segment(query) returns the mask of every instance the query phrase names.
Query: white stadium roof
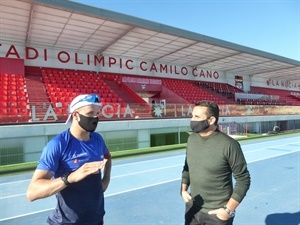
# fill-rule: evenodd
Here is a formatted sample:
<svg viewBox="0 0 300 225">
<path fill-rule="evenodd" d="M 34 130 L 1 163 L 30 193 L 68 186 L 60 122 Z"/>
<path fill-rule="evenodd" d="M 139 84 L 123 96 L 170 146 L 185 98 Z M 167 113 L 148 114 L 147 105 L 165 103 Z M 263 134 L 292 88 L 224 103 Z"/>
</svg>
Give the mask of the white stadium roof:
<svg viewBox="0 0 300 225">
<path fill-rule="evenodd" d="M 250 75 L 254 78 L 257 77 L 296 82 L 300 83 L 300 61 L 295 60 L 210 37 L 169 26 L 122 14 L 65 0 L 0 0 L 0 42 L 4 43 L 40 46 L 61 49 L 69 49 L 75 51 L 88 53 L 129 57 L 151 61 L 197 67 L 233 73 L 237 75 Z"/>
</svg>

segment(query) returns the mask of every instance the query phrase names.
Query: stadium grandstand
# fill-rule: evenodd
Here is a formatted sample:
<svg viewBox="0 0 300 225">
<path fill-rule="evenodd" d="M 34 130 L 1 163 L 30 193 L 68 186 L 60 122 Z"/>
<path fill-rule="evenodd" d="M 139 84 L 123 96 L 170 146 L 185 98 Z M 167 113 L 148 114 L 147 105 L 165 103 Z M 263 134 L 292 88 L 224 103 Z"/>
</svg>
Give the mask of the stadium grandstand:
<svg viewBox="0 0 300 225">
<path fill-rule="evenodd" d="M 182 143 L 185 138 L 180 135 L 187 132 L 193 103 L 205 99 L 215 101 L 221 107 L 221 117 L 220 126 L 231 134 L 239 131 L 243 133 L 265 133 L 278 126 L 284 131 L 300 129 L 300 62 L 291 59 L 173 27 L 118 13 L 65 0 L 56 1 L 42 0 L 11 0 L 0 2 L 0 122 L 2 131 L 0 136 L 1 146 L 7 152 L 11 148 L 32 154 L 26 158 L 16 159 L 16 162 L 34 161 L 45 143 L 44 136 L 47 140 L 66 127 L 65 122 L 68 115 L 68 106 L 74 96 L 85 93 L 96 93 L 100 95 L 102 104 L 100 118 L 102 125 L 96 130 L 102 133 L 113 150 Z M 25 141 L 33 137 L 38 144 L 34 146 Z M 114 144 L 115 136 L 119 138 L 121 145 Z M 169 133 L 175 139 L 174 143 L 168 139 Z M 167 134 L 164 140 L 158 135 L 162 133 Z M 13 141 L 18 136 L 20 143 Z M 30 124 L 31 134 L 27 129 Z"/>
</svg>

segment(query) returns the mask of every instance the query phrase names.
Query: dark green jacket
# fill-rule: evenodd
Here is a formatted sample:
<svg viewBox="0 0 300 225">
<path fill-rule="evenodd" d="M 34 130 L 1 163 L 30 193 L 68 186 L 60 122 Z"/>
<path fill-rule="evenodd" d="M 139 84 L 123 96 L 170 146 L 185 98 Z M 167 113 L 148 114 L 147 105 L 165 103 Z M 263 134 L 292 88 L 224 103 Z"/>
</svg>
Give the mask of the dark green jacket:
<svg viewBox="0 0 300 225">
<path fill-rule="evenodd" d="M 182 178 L 182 183 L 189 185 L 190 191 L 195 203 L 202 211 L 207 212 L 210 210 L 223 207 L 231 197 L 240 203 L 244 197 L 250 186 L 250 177 L 245 159 L 243 153 L 239 144 L 236 140 L 217 130 L 216 132 L 206 137 L 202 137 L 197 133 L 192 133 L 188 139 L 185 164 L 183 169 Z M 235 184 L 233 188 L 232 174 L 235 179 Z"/>
</svg>

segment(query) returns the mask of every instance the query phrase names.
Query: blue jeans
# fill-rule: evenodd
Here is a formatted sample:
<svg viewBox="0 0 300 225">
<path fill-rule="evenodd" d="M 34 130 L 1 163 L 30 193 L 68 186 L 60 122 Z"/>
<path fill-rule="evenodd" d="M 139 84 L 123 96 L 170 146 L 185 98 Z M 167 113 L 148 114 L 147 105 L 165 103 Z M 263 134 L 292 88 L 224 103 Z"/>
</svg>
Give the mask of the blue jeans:
<svg viewBox="0 0 300 225">
<path fill-rule="evenodd" d="M 220 219 L 215 215 L 210 215 L 201 211 L 200 212 L 200 208 L 194 205 L 193 202 L 188 202 L 187 204 L 186 202 L 185 221 L 185 225 L 232 225 L 233 223 L 233 218 L 229 218 L 231 219 L 225 221 Z"/>
</svg>

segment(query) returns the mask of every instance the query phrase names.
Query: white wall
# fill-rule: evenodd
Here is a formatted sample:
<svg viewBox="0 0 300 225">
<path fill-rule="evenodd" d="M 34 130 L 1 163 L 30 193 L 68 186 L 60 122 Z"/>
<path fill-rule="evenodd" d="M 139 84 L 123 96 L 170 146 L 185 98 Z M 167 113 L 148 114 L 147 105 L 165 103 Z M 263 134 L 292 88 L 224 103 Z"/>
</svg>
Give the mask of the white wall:
<svg viewBox="0 0 300 225">
<path fill-rule="evenodd" d="M 48 143 L 49 136 L 53 136 L 67 129 L 70 126 L 63 123 L 51 123 L 49 124 L 36 124 L 20 125 L 0 126 L 0 148 L 18 147 L 22 146 L 26 154 L 25 158 L 25 162 L 35 161 L 39 159 L 42 149 Z M 106 131 L 111 133 L 115 131 L 121 132 L 131 130 L 137 132 L 139 148 L 143 148 L 150 147 L 150 135 L 154 134 L 185 131 L 189 131 L 190 118 L 182 119 L 159 119 L 145 120 L 139 119 L 135 120 L 113 121 L 100 121 L 96 131 L 104 135 Z M 275 121 L 298 120 L 300 119 L 299 115 L 290 115 L 292 116 L 283 115 L 281 116 L 262 116 L 228 117 L 219 117 L 219 123 L 246 123 L 270 121 Z"/>
</svg>

